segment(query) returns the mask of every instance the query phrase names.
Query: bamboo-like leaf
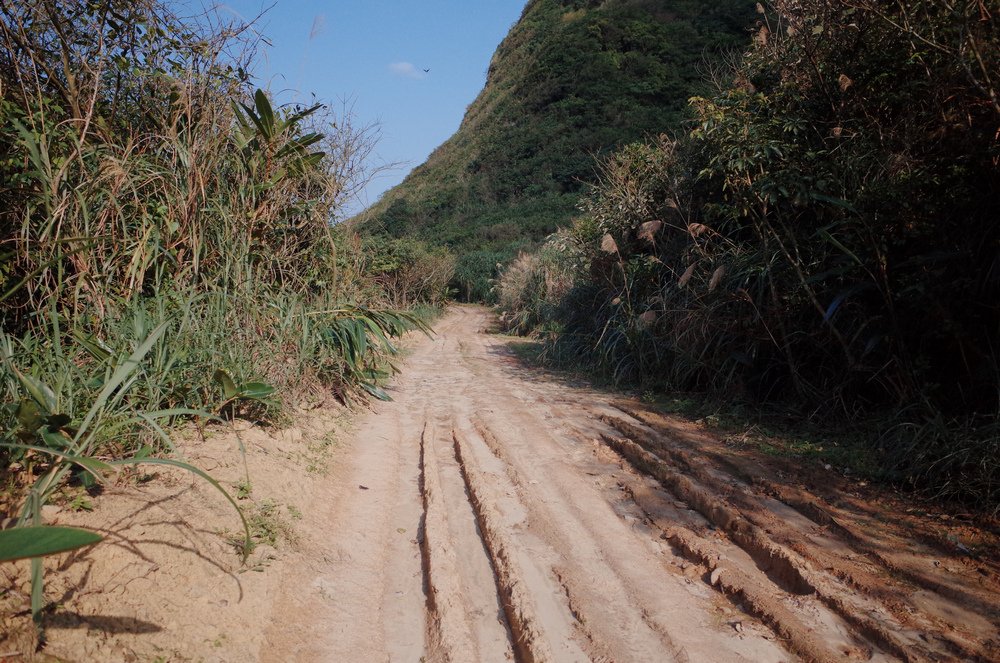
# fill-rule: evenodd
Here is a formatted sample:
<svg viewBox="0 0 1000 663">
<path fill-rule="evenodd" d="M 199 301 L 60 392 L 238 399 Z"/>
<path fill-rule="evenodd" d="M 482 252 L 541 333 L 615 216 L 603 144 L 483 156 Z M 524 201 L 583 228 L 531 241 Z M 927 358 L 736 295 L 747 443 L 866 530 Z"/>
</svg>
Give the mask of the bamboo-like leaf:
<svg viewBox="0 0 1000 663">
<path fill-rule="evenodd" d="M 58 406 L 56 396 L 52 389 L 39 380 L 29 375 L 24 374 L 15 368 L 14 371 L 18 379 L 26 391 L 42 409 L 45 414 L 52 414 L 57 410 Z"/>
<path fill-rule="evenodd" d="M 381 388 L 376 385 L 369 383 L 365 383 L 361 383 L 361 387 L 367 392 L 377 399 L 381 401 L 391 402 L 393 400 L 390 395 Z"/>
<path fill-rule="evenodd" d="M 60 450 L 56 448 L 42 447 L 34 445 L 0 442 L 0 447 L 24 450 L 29 450 L 48 455 L 58 458 L 69 463 L 77 465 L 91 473 L 97 480 L 103 482 L 104 480 L 101 472 L 108 471 L 113 469 L 108 463 L 92 457 L 78 455 Z"/>
<path fill-rule="evenodd" d="M 42 439 L 48 447 L 55 449 L 67 449 L 72 444 L 72 440 L 58 432 L 43 429 L 40 433 Z"/>
<path fill-rule="evenodd" d="M 209 412 L 202 410 L 187 408 L 172 408 L 169 409 L 146 412 L 127 420 L 129 422 L 135 422 L 140 419 L 145 420 L 152 420 L 164 418 L 183 416 L 192 416 L 224 423 L 223 419 Z"/>
<path fill-rule="evenodd" d="M 246 114 L 246 116 L 252 123 L 261 137 L 267 138 L 268 132 L 259 116 L 252 107 L 241 103 L 241 105 Z"/>
<path fill-rule="evenodd" d="M 319 103 L 291 115 L 287 118 L 286 123 L 290 126 L 298 123 L 302 119 L 312 114 L 324 106 Z"/>
<path fill-rule="evenodd" d="M 99 339 L 90 335 L 86 335 L 78 329 L 74 329 L 72 333 L 75 341 L 86 350 L 95 359 L 100 362 L 105 362 L 111 357 L 111 351 L 105 347 Z"/>
<path fill-rule="evenodd" d="M 276 392 L 276 388 L 268 384 L 260 382 L 252 382 L 241 385 L 238 392 L 238 396 L 245 398 L 258 399 L 266 398 Z"/>
<path fill-rule="evenodd" d="M 855 262 L 859 265 L 863 266 L 863 263 L 858 256 L 838 240 L 829 232 L 825 229 L 821 229 L 816 232 L 819 236 L 836 247 Z"/>
<path fill-rule="evenodd" d="M 258 88 L 255 93 L 254 100 L 257 113 L 260 119 L 260 127 L 263 135 L 269 141 L 273 139 L 275 135 L 275 119 L 273 110 L 265 92 Z"/>
<path fill-rule="evenodd" d="M 76 528 L 49 526 L 32 526 L 28 527 L 18 527 L 6 530 L 0 530 L 0 562 L 40 557 L 73 550 L 100 542 L 104 537 L 90 531 Z"/>
</svg>

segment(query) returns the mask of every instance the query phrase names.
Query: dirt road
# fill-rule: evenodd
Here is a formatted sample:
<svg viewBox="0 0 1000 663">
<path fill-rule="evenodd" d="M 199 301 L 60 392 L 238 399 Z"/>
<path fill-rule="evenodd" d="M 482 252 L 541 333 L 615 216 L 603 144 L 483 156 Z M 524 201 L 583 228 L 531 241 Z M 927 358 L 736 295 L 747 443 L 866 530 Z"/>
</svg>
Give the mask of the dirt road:
<svg viewBox="0 0 1000 663">
<path fill-rule="evenodd" d="M 683 424 L 521 366 L 502 340 L 484 333 L 489 315 L 479 308 L 454 308 L 436 327 L 435 338 L 419 340 L 391 391 L 393 399 L 359 422 L 351 449 L 340 461 L 337 495 L 322 507 L 328 528 L 317 570 L 286 584 L 276 597 L 261 659 L 267 661 L 607 661 L 988 660 L 997 656 L 997 567 L 960 551 L 913 516 L 883 518 L 879 508 L 847 493 L 833 479 L 814 486 Z"/>
</svg>

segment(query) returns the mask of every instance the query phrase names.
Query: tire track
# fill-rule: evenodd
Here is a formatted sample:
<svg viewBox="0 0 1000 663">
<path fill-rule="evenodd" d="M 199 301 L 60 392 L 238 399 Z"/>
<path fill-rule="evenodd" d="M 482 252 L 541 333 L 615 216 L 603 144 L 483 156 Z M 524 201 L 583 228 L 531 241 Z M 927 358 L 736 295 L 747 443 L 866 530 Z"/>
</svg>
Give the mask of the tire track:
<svg viewBox="0 0 1000 663">
<path fill-rule="evenodd" d="M 864 583 L 846 582 L 866 573 L 849 570 L 842 571 L 844 577 L 832 572 L 836 568 L 844 569 L 845 565 L 810 542 L 817 535 L 803 532 L 793 540 L 776 534 L 794 527 L 795 518 L 775 521 L 776 505 L 763 502 L 772 498 L 757 496 L 752 487 L 709 467 L 706 461 L 679 449 L 641 427 L 619 418 L 602 416 L 602 420 L 627 437 L 602 436 L 603 440 L 639 469 L 654 476 L 677 495 L 689 501 L 711 522 L 726 531 L 736 543 L 754 557 L 761 571 L 777 584 L 787 589 L 787 573 L 791 570 L 795 583 L 813 593 L 859 636 L 903 661 L 928 661 L 959 656 L 965 659 L 976 659 L 981 653 L 954 637 L 940 636 L 938 647 L 924 634 L 941 628 L 933 618 L 911 611 L 890 610 L 885 604 L 887 580 L 882 580 L 879 591 L 865 591 L 874 584 L 874 578 Z M 780 574 L 775 578 L 772 561 L 780 558 Z M 696 548 L 689 548 L 693 557 L 704 560 L 704 555 Z M 773 626 L 778 626 L 772 615 L 760 615 Z M 660 455 L 650 452 L 649 447 L 656 448 Z M 799 653 L 805 655 L 806 650 L 796 646 Z M 875 598 L 874 604 L 864 597 Z"/>
<path fill-rule="evenodd" d="M 496 591 L 497 581 L 493 565 L 481 535 L 471 502 L 449 439 L 443 439 L 435 422 L 427 419 L 421 435 L 421 474 L 425 526 L 422 550 L 425 570 L 428 613 L 428 659 L 432 661 L 508 661 L 513 655 L 511 634 Z"/>
<path fill-rule="evenodd" d="M 492 424 L 473 416 L 474 426 L 488 453 L 495 457 L 520 499 L 530 510 L 533 530 L 562 555 L 555 571 L 583 635 L 587 638 L 589 655 L 595 660 L 648 660 L 685 662 L 692 659 L 689 651 L 704 651 L 707 643 L 702 640 L 704 612 L 677 610 L 693 597 L 669 575 L 660 552 L 652 553 L 646 529 L 635 529 L 636 517 L 616 512 L 604 492 L 564 471 L 543 472 L 536 469 L 557 463 L 541 451 L 541 440 L 548 438 L 545 431 L 536 429 L 537 442 L 532 448 L 535 452 L 529 460 L 517 454 L 509 434 L 494 434 Z M 773 654 L 762 649 L 745 659 L 738 644 L 719 637 L 713 645 L 715 660 L 766 660 Z M 590 446 L 576 439 L 581 451 Z M 512 420 L 501 430 L 511 430 Z"/>
<path fill-rule="evenodd" d="M 470 452 L 469 445 L 457 431 L 453 430 L 453 445 L 480 529 L 483 534 L 496 574 L 496 582 L 510 629 L 514 637 L 514 650 L 517 660 L 523 663 L 540 663 L 559 660 L 576 661 L 588 660 L 584 653 L 572 644 L 572 616 L 567 617 L 553 595 L 540 592 L 545 586 L 544 573 L 537 569 L 523 567 L 516 543 L 512 540 L 506 520 L 496 507 L 498 501 L 479 470 Z M 565 650 L 557 658 L 549 642 L 562 642 Z"/>
</svg>

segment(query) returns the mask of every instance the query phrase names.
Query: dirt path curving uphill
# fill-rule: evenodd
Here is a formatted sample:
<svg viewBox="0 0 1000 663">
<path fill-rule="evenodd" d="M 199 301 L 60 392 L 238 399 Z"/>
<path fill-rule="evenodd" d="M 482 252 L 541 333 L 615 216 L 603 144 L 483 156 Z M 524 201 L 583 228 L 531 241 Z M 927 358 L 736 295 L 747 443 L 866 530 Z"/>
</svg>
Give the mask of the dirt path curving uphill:
<svg viewBox="0 0 1000 663">
<path fill-rule="evenodd" d="M 341 460 L 339 495 L 323 507 L 328 524 L 323 565 L 304 584 L 300 577 L 277 596 L 261 659 L 265 661 L 593 661 L 992 660 L 998 655 L 997 564 L 950 551 L 917 517 L 890 517 L 829 481 L 819 488 L 746 454 L 737 453 L 695 428 L 590 390 L 568 385 L 520 366 L 502 340 L 482 332 L 490 320 L 483 309 L 459 307 L 438 323 L 436 337 L 419 341 L 391 392 L 394 399 L 360 422 L 352 450 Z"/>
</svg>

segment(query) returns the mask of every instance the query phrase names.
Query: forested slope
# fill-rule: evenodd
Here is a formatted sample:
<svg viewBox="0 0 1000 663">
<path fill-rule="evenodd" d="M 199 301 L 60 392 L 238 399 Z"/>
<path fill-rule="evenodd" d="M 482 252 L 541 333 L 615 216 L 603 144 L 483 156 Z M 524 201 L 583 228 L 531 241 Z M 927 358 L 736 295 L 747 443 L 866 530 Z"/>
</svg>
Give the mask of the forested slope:
<svg viewBox="0 0 1000 663">
<path fill-rule="evenodd" d="M 494 55 L 483 90 L 468 110 L 459 130 L 406 178 L 359 218 L 367 232 L 416 237 L 458 253 L 458 283 L 464 297 L 487 298 L 488 283 L 497 263 L 511 258 L 522 248 L 531 247 L 574 215 L 581 193 L 596 174 L 596 158 L 628 142 L 678 128 L 686 114 L 687 99 L 704 86 L 706 57 L 744 44 L 754 5 L 746 0 L 724 0 L 709 3 L 687 0 L 532 0 Z"/>
</svg>

